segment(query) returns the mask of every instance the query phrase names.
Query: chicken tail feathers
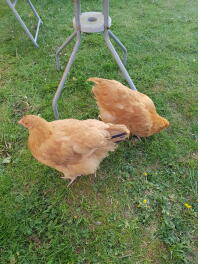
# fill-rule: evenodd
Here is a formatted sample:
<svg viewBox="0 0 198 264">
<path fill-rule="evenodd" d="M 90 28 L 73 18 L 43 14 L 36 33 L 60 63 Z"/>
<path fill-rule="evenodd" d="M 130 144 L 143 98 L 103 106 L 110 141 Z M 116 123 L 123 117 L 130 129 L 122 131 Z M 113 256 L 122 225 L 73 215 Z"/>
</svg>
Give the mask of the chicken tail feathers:
<svg viewBox="0 0 198 264">
<path fill-rule="evenodd" d="M 126 126 L 125 125 L 109 124 L 108 124 L 109 126 L 108 130 L 111 136 L 111 141 L 115 143 L 119 143 L 119 142 L 123 141 L 128 138 L 130 133 Z"/>
<path fill-rule="evenodd" d="M 110 138 L 114 140 L 115 139 L 117 140 L 113 142 L 115 143 L 119 143 L 124 140 L 126 139 L 127 135 L 127 133 L 123 132 L 125 133 L 121 133 L 113 136 Z"/>
</svg>

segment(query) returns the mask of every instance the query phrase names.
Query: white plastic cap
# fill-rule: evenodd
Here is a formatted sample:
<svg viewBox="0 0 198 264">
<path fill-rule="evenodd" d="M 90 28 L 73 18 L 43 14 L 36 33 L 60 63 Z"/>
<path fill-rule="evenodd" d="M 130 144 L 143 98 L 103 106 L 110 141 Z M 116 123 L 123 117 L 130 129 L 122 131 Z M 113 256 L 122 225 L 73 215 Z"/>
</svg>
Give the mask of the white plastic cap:
<svg viewBox="0 0 198 264">
<path fill-rule="evenodd" d="M 89 33 L 100 32 L 104 31 L 104 17 L 103 13 L 99 12 L 85 12 L 80 15 L 81 31 L 84 32 Z M 108 26 L 110 29 L 111 23 L 111 19 L 109 16 L 108 21 Z M 76 27 L 75 16 L 73 19 L 73 25 L 76 30 Z"/>
</svg>

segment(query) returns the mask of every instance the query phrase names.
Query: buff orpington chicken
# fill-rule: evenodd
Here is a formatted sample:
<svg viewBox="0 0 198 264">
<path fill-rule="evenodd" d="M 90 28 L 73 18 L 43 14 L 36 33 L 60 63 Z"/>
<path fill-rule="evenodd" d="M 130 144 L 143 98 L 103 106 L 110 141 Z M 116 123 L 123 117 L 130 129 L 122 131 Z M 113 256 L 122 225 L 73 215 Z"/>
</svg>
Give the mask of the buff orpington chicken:
<svg viewBox="0 0 198 264">
<path fill-rule="evenodd" d="M 18 123 L 22 125 L 29 130 L 28 146 L 32 154 L 38 161 L 63 173 L 64 175 L 63 179 L 70 179 L 69 185 L 79 176 L 83 175 L 94 174 L 99 166 L 100 162 L 108 155 L 108 152 L 115 150 L 118 142 L 123 140 L 129 136 L 129 130 L 123 125 L 115 125 L 92 119 L 84 120 L 71 119 L 59 120 L 49 122 L 39 116 L 31 115 L 25 115 Z"/>
<path fill-rule="evenodd" d="M 93 77 L 87 80 L 95 83 L 92 89 L 94 95 L 99 108 L 101 120 L 108 123 L 119 124 L 125 124 L 130 131 L 131 135 L 135 135 L 138 137 L 147 137 L 159 132 L 169 126 L 169 122 L 164 118 L 160 116 L 157 112 L 154 104 L 152 100 L 146 95 L 134 90 L 132 90 L 117 81 Z"/>
</svg>

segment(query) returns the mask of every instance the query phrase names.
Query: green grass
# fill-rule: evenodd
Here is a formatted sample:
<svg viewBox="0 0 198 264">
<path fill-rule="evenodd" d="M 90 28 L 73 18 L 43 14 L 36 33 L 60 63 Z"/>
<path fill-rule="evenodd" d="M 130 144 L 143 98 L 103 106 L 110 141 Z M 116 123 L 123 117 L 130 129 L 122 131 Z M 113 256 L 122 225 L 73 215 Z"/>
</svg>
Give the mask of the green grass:
<svg viewBox="0 0 198 264">
<path fill-rule="evenodd" d="M 21 116 L 28 113 L 40 114 L 48 120 L 53 120 L 51 102 L 63 71 L 58 72 L 55 68 L 55 51 L 72 31 L 72 8 L 71 1 L 34 1 L 44 21 L 39 37 L 40 48 L 36 49 L 24 33 L 4 1 L 1 1 L 0 78 L 0 182 L 1 200 L 0 263 L 86 264 L 98 263 L 103 264 L 154 264 L 198 264 L 198 220 L 198 190 L 197 186 L 198 174 L 198 107 L 197 100 L 198 96 L 197 83 L 198 63 L 197 56 L 198 48 L 197 21 L 198 1 L 176 0 L 110 1 L 110 10 L 113 23 L 112 31 L 118 35 L 127 48 L 129 53 L 127 68 L 139 91 L 147 94 L 153 99 L 160 114 L 166 117 L 170 122 L 170 128 L 147 139 L 135 143 L 125 142 L 102 163 L 95 180 L 92 176 L 82 177 L 70 188 L 66 188 L 67 183 L 62 180 L 59 173 L 39 163 L 32 157 L 27 148 L 27 131 L 21 128 L 17 123 Z M 88 77 L 95 76 L 118 80 L 126 84 L 104 43 L 101 34 L 84 35 L 79 52 L 59 104 L 59 108 L 62 118 L 72 117 L 81 119 L 97 118 L 98 112 L 95 102 L 90 92 L 92 84 L 85 82 Z M 23 17 L 33 30 L 35 21 L 31 13 L 23 1 L 19 1 L 18 5 Z M 100 10 L 99 1 L 82 1 L 83 11 Z M 71 44 L 65 51 L 66 55 L 60 58 L 64 66 L 72 49 Z M 184 206 L 185 202 L 193 206 L 189 209 Z"/>
</svg>

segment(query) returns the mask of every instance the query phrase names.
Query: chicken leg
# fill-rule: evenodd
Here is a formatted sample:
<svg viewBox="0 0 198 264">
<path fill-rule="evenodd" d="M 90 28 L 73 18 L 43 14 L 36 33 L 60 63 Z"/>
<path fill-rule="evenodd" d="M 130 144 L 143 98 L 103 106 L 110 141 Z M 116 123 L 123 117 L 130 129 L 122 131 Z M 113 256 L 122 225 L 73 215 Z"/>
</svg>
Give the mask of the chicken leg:
<svg viewBox="0 0 198 264">
<path fill-rule="evenodd" d="M 81 176 L 79 175 L 75 177 L 76 178 L 71 179 L 68 185 L 66 186 L 68 187 L 76 180 L 78 176 Z"/>
<path fill-rule="evenodd" d="M 70 179 L 70 178 L 63 176 L 64 177 L 60 177 L 65 180 L 70 180 L 69 184 L 66 186 L 69 187 L 77 178 L 78 177 L 82 175 L 78 175 L 75 177 Z"/>
</svg>

